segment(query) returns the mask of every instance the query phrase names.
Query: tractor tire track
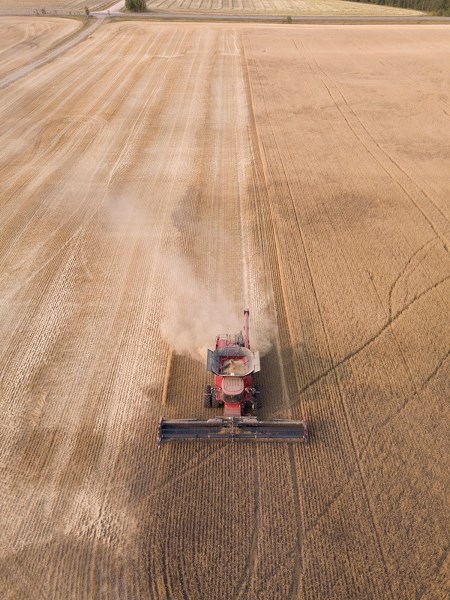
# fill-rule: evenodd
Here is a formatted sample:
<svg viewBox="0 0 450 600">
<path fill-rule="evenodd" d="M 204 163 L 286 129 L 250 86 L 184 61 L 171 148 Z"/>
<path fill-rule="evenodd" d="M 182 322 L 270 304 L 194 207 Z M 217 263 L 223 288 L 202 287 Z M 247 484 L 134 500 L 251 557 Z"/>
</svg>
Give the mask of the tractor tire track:
<svg viewBox="0 0 450 600">
<path fill-rule="evenodd" d="M 449 272 L 445 249 L 420 214 L 395 213 L 395 202 L 370 186 L 344 182 L 346 169 L 357 177 L 381 176 L 371 157 L 351 151 L 354 136 L 329 101 L 328 92 L 295 53 L 291 38 L 312 39 L 311 27 L 257 27 L 133 22 L 104 24 L 89 40 L 1 91 L 0 166 L 8 187 L 2 194 L 1 270 L 1 455 L 2 499 L 0 589 L 13 596 L 82 599 L 105 595 L 114 598 L 303 598 L 321 600 L 335 596 L 406 598 L 441 592 L 447 551 L 438 517 L 443 514 L 446 473 L 438 459 L 445 450 L 442 410 L 448 355 L 444 325 Z M 250 305 L 253 332 L 270 317 L 277 328 L 272 349 L 263 359 L 260 377 L 266 400 L 261 417 L 310 414 L 315 436 L 310 448 L 279 445 L 155 445 L 158 416 L 208 416 L 200 401 L 205 365 L 176 353 L 159 334 L 167 294 L 166 259 L 175 247 L 203 287 L 223 287 L 241 311 L 243 294 Z M 339 46 L 339 68 L 355 68 L 350 52 L 371 47 L 374 27 L 345 28 L 345 44 Z M 321 62 L 337 48 L 339 26 L 314 29 Z M 448 39 L 437 30 L 414 32 L 414 44 L 433 39 L 439 48 L 448 48 Z M 356 84 L 371 90 L 365 52 L 357 53 L 362 76 Z M 416 436 L 419 391 L 425 420 Z M 189 279 L 182 270 L 176 283 L 184 286 Z M 430 350 L 414 364 L 414 351 Z M 192 304 L 200 311 L 204 300 L 200 294 Z M 344 301 L 337 305 L 333 288 L 338 288 Z M 419 535 L 426 521 L 428 536 Z M 351 169 L 354 156 L 362 161 Z M 359 202 L 366 191 L 370 201 Z"/>
<path fill-rule="evenodd" d="M 314 57 L 310 55 L 301 41 L 303 54 L 310 65 L 312 71 L 317 73 L 336 107 L 360 143 L 364 146 L 366 150 L 398 187 L 402 189 L 405 194 L 427 222 L 433 232 L 442 242 L 447 252 L 449 252 L 448 241 L 443 233 L 448 227 L 449 219 L 434 201 L 412 178 L 380 145 L 371 134 L 367 128 L 354 111 L 337 85 L 325 72 Z M 423 197 L 444 220 L 443 231 L 439 230 L 434 222 L 415 196 L 416 188 Z M 300 55 L 299 48 L 294 41 Z"/>
<path fill-rule="evenodd" d="M 103 21 L 101 20 L 97 20 L 93 21 L 89 21 L 80 33 L 75 34 L 67 41 L 60 44 L 53 49 L 47 52 L 44 56 L 34 60 L 27 65 L 20 67 L 0 78 L 0 90 L 4 89 L 14 83 L 18 80 L 28 75 L 36 69 L 52 61 L 56 58 L 81 42 L 90 36 L 102 25 Z"/>
<path fill-rule="evenodd" d="M 270 266 L 269 270 L 278 328 L 276 347 L 278 365 L 280 372 L 280 382 L 283 387 L 283 406 L 290 416 L 292 403 L 285 404 L 289 398 L 296 397 L 298 389 L 298 381 L 293 382 L 287 375 L 285 368 L 286 363 L 281 358 L 281 345 L 290 349 L 292 345 L 283 281 L 280 268 L 282 261 L 274 228 L 272 211 L 270 201 L 267 192 L 271 180 L 269 166 L 265 159 L 266 155 L 263 140 L 259 134 L 255 116 L 252 83 L 247 55 L 246 40 L 242 40 L 245 81 L 253 135 L 252 140 L 254 167 L 259 181 L 264 181 L 264 187 L 258 203 L 254 203 L 254 211 L 258 216 L 258 224 L 260 228 L 262 240 L 261 253 L 266 259 Z M 295 546 L 297 550 L 297 556 L 294 560 L 294 567 L 289 585 L 289 597 L 294 598 L 299 585 L 302 566 L 302 547 L 300 522 L 297 522 L 296 527 Z M 297 517 L 300 521 L 302 512 L 298 486 L 296 478 L 291 481 L 297 512 Z M 256 65 L 257 84 L 263 90 L 258 70 Z M 287 368 L 296 374 L 293 364 L 289 363 Z M 295 477 L 295 468 L 293 474 L 291 462 L 291 478 Z M 264 101 L 264 91 L 262 95 Z"/>
</svg>

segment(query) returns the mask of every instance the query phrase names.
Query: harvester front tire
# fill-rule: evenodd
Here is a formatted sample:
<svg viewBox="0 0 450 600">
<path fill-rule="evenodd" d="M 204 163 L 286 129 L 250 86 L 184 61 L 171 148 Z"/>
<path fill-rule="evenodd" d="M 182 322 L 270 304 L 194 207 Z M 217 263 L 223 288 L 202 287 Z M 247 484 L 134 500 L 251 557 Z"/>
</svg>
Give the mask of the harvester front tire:
<svg viewBox="0 0 450 600">
<path fill-rule="evenodd" d="M 219 408 L 220 404 L 220 403 L 217 399 L 215 395 L 213 393 L 212 398 L 212 408 Z"/>
<path fill-rule="evenodd" d="M 254 403 L 255 409 L 259 410 L 260 409 L 262 408 L 262 397 L 261 393 L 260 388 L 259 386 L 255 386 Z"/>
<path fill-rule="evenodd" d="M 210 385 L 206 385 L 204 389 L 204 393 L 203 402 L 204 408 L 211 408 L 212 404 L 212 390 Z"/>
</svg>

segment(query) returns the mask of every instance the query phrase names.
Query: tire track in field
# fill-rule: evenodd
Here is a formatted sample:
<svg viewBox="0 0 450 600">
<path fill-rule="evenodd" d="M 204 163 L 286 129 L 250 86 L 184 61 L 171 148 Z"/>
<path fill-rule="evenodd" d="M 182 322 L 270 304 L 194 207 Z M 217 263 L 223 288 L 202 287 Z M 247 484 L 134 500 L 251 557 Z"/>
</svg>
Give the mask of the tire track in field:
<svg viewBox="0 0 450 600">
<path fill-rule="evenodd" d="M 394 312 L 392 298 L 395 290 L 403 277 L 407 277 L 412 271 L 419 267 L 421 262 L 423 262 L 431 250 L 433 249 L 428 246 L 434 246 L 438 238 L 433 237 L 418 248 L 410 257 L 406 262 L 403 268 L 400 270 L 398 275 L 390 286 L 388 296 L 388 319 L 391 320 L 397 315 L 397 311 Z M 425 251 L 427 249 L 425 255 L 421 257 L 418 263 L 410 269 L 413 262 L 417 257 Z M 407 303 L 404 301 L 402 306 L 404 307 Z"/>
<path fill-rule="evenodd" d="M 298 382 L 295 369 L 289 356 L 281 356 L 281 347 L 289 349 L 293 346 L 286 303 L 283 279 L 280 268 L 281 258 L 276 235 L 270 199 L 268 195 L 270 176 L 270 169 L 263 157 L 266 156 L 263 140 L 258 133 L 254 108 L 252 81 L 250 73 L 245 39 L 242 39 L 242 60 L 244 77 L 248 101 L 252 147 L 254 155 L 252 161 L 255 181 L 264 182 L 263 188 L 258 198 L 253 202 L 254 210 L 261 233 L 261 245 L 260 250 L 270 266 L 270 276 L 278 328 L 276 350 L 280 375 L 280 382 L 283 387 L 282 399 L 284 408 L 292 417 L 290 398 L 297 397 L 298 387 Z M 289 587 L 290 598 L 295 598 L 300 584 L 300 575 L 303 563 L 302 552 L 302 527 L 301 523 L 296 523 L 295 546 L 297 550 L 297 555 L 294 559 L 294 566 Z M 298 519 L 302 520 L 301 500 L 297 480 L 292 471 L 292 449 L 287 449 L 291 471 L 292 487 Z M 255 60 L 257 84 L 263 90 L 260 74 Z M 294 373 L 294 380 L 288 376 L 287 372 Z M 262 95 L 265 103 L 264 93 Z"/>
<path fill-rule="evenodd" d="M 254 502 L 251 508 L 252 529 L 249 550 L 249 557 L 245 564 L 245 568 L 237 584 L 234 596 L 237 600 L 249 598 L 251 585 L 257 573 L 257 565 L 259 557 L 258 548 L 258 544 L 260 529 L 263 525 L 261 519 L 261 504 L 260 487 L 261 483 L 259 474 L 260 466 L 259 448 L 256 447 L 254 452 L 253 471 L 253 480 Z"/>
<path fill-rule="evenodd" d="M 234 206 L 225 210 L 235 194 L 236 180 L 227 180 L 230 166 L 236 160 L 235 155 L 241 157 L 244 149 L 239 140 L 240 114 L 239 103 L 235 80 L 241 80 L 238 65 L 239 55 L 225 56 L 223 49 L 228 35 L 223 34 L 212 39 L 208 53 L 211 57 L 205 65 L 205 91 L 199 90 L 207 99 L 203 114 L 205 125 L 202 133 L 201 156 L 191 158 L 199 168 L 194 172 L 195 180 L 190 184 L 195 191 L 198 182 L 205 182 L 200 196 L 201 204 L 195 193 L 190 193 L 183 201 L 182 209 L 174 217 L 180 236 L 177 242 L 182 249 L 185 243 L 189 248 L 189 255 L 192 261 L 198 260 L 197 275 L 202 282 L 211 276 L 211 272 L 219 272 L 226 282 L 230 274 L 235 282 L 242 277 L 239 262 L 231 259 L 235 256 L 241 256 L 239 245 L 234 244 L 230 247 L 229 242 L 234 240 L 238 221 Z M 190 480 L 185 475 L 199 473 L 205 465 L 217 463 L 223 453 L 230 452 L 229 444 L 211 447 L 201 460 L 189 461 L 190 469 L 186 470 L 185 465 L 171 480 L 186 483 Z M 249 556 L 241 581 L 237 585 L 230 582 L 234 591 L 232 595 L 245 593 L 253 568 L 251 563 L 253 556 Z M 182 572 L 177 572 L 183 597 L 189 597 L 189 589 L 193 589 L 192 583 L 188 585 L 191 566 L 183 563 Z M 181 380 L 184 375 L 184 363 L 177 360 L 172 363 L 171 380 Z M 252 547 L 255 547 L 258 533 L 256 524 L 251 522 Z M 229 132 L 223 127 L 232 117 L 239 124 Z M 164 577 L 168 582 L 174 577 L 174 573 L 167 571 Z M 189 226 L 190 222 L 200 224 L 192 232 Z M 211 220 L 214 224 L 215 236 L 210 236 Z M 175 581 L 169 585 L 173 591 L 177 587 Z M 209 523 L 214 529 L 217 516 Z M 163 551 L 168 555 L 170 548 L 170 543 Z M 219 332 L 211 332 L 212 337 Z M 204 543 L 200 534 L 200 543 Z"/>
<path fill-rule="evenodd" d="M 46 115 L 52 114 L 54 106 L 57 105 L 60 114 L 71 113 L 71 109 L 76 103 L 79 97 L 86 95 L 86 89 L 98 87 L 98 91 L 89 95 L 89 99 L 83 108 L 82 114 L 87 120 L 92 119 L 91 114 L 97 107 L 103 107 L 105 100 L 111 98 L 111 93 L 120 89 L 127 89 L 128 79 L 144 67 L 138 60 L 130 67 L 129 63 L 122 58 L 118 58 L 101 65 L 101 70 L 95 69 L 88 75 L 80 75 L 81 82 L 79 86 L 77 81 L 73 82 L 73 74 L 72 69 L 79 71 L 76 61 L 86 59 L 92 51 L 92 44 L 84 49 L 82 56 L 75 55 L 67 68 L 64 64 L 60 64 L 64 74 L 58 73 L 59 88 L 61 89 L 61 79 L 68 79 L 70 92 L 64 86 L 57 97 L 51 96 L 46 100 L 39 102 L 33 109 L 34 97 L 27 91 L 21 99 L 21 104 L 26 107 L 28 120 L 32 125 L 27 128 L 27 137 L 36 140 L 28 152 L 31 162 L 29 166 L 37 165 L 45 157 L 47 161 L 57 152 L 52 150 L 53 145 L 66 135 L 68 128 L 79 123 L 80 117 L 70 119 L 63 119 L 62 123 L 67 123 L 66 128 L 57 129 L 58 137 L 54 139 L 55 133 L 51 131 L 46 135 L 46 129 L 55 125 L 54 121 Z M 0 173 L 4 178 L 5 184 L 15 179 L 12 174 L 9 181 L 6 177 L 10 171 L 15 172 L 13 166 L 18 157 L 23 161 L 28 157 L 21 149 L 11 156 L 8 162 L 3 162 L 0 169 Z M 14 139 L 20 136 L 25 127 L 20 119 L 15 129 L 7 129 L 8 137 Z M 116 50 L 120 55 L 130 43 L 124 35 Z M 53 69 L 47 73 L 49 77 L 48 85 L 54 85 L 55 75 Z M 43 81 L 40 77 L 38 89 L 43 89 Z M 143 51 L 147 42 L 143 41 L 140 50 Z M 40 175 L 36 169 L 33 174 Z M 120 69 L 116 67 L 122 63 Z M 50 147 L 47 145 L 50 139 Z"/>
<path fill-rule="evenodd" d="M 52 18 L 42 18 L 22 19 L 13 17 L 2 21 L 5 26 L 3 47 L 0 51 L 0 73 L 5 76 L 19 66 L 23 65 L 53 48 L 58 44 L 63 42 L 82 28 L 83 24 L 77 21 L 65 19 L 56 21 Z M 8 39 L 9 45 L 5 44 Z M 11 32 L 10 37 L 6 35 Z"/>
<path fill-rule="evenodd" d="M 126 251 L 124 254 L 126 258 L 128 256 L 131 261 L 132 257 L 132 252 L 130 252 Z M 150 78 L 147 84 L 150 89 L 152 86 L 152 82 L 151 78 Z M 123 269 L 120 270 L 124 273 L 125 273 L 130 270 L 127 268 Z M 113 260 L 113 265 L 114 263 L 117 270 L 118 266 L 117 262 Z M 143 185 L 143 181 L 141 177 L 141 185 Z M 151 94 L 150 94 L 146 97 L 151 98 Z M 126 250 L 125 246 L 123 246 L 123 249 Z M 145 310 L 143 313 L 144 317 L 145 315 Z M 193 60 L 193 58 L 191 62 L 192 64 Z M 135 286 L 133 285 L 133 287 L 137 287 Z M 80 392 L 80 390 L 77 391 Z M 173 133 L 173 128 L 172 131 Z M 51 310 L 50 313 L 51 315 Z"/>
<path fill-rule="evenodd" d="M 356 353 L 367 347 L 367 342 L 373 342 L 381 335 L 390 324 L 417 300 L 423 294 L 418 292 L 410 302 L 404 302 L 403 307 L 398 310 L 399 311 L 392 316 L 392 295 L 395 288 L 402 276 L 407 272 L 408 268 L 415 257 L 418 254 L 431 243 L 439 239 L 435 236 L 418 249 L 410 258 L 395 280 L 390 289 L 389 294 L 389 309 L 390 313 L 387 318 L 387 321 L 374 336 L 370 338 L 356 350 Z M 406 370 L 409 374 L 409 379 L 413 381 L 412 373 L 401 346 L 397 340 L 394 331 L 392 330 L 393 335 L 400 355 L 404 364 Z M 431 289 L 438 289 L 439 285 L 447 280 L 446 276 L 422 291 L 425 293 Z M 322 374 L 318 378 L 314 379 L 310 384 L 308 383 L 302 390 L 302 392 L 310 388 L 311 384 L 315 383 L 322 378 Z M 329 369 L 324 372 L 324 375 L 328 375 L 333 369 Z M 383 303 L 377 292 L 378 299 L 383 309 Z M 350 358 L 350 355 L 343 358 L 344 363 Z M 342 365 L 342 361 L 334 364 L 335 367 Z M 416 393 L 420 395 L 420 390 L 416 389 Z M 309 65 L 312 72 L 314 72 L 311 66 Z M 351 357 L 353 357 L 354 353 L 351 353 Z M 420 265 L 417 265 L 413 268 L 416 268 Z"/>
<path fill-rule="evenodd" d="M 422 388 L 424 388 L 428 386 L 434 377 L 436 377 L 439 372 L 446 362 L 450 355 L 450 348 L 439 361 L 436 366 L 433 370 L 422 383 Z"/>
<path fill-rule="evenodd" d="M 360 457 L 357 451 L 357 444 L 352 430 L 349 426 L 350 422 L 339 377 L 335 370 L 338 365 L 342 364 L 341 360 L 338 364 L 334 364 L 332 369 L 335 379 L 339 395 L 346 419 L 347 427 L 350 433 L 354 454 L 356 458 L 360 479 L 364 489 L 367 505 L 372 522 L 373 528 L 375 532 L 380 555 L 384 566 L 385 572 L 391 595 L 393 598 L 393 591 L 389 576 L 389 570 L 387 564 L 386 551 L 382 543 L 381 529 L 375 516 L 376 512 L 373 506 L 373 502 L 368 490 L 367 486 L 360 463 Z M 321 80 L 335 104 L 349 126 L 371 155 L 380 165 L 391 178 L 395 179 L 384 163 L 380 162 L 373 151 L 368 146 L 363 136 L 359 135 L 342 110 L 339 102 L 337 101 L 332 92 L 333 86 L 337 88 L 334 83 L 328 84 L 324 81 L 325 74 L 318 64 L 314 57 L 310 56 L 305 50 L 303 55 L 309 63 L 310 70 L 316 75 L 319 70 L 323 76 L 319 75 Z M 386 323 L 374 337 L 369 339 L 372 341 L 376 340 L 389 326 L 398 351 L 398 353 L 404 366 L 409 379 L 413 384 L 416 394 L 420 397 L 420 392 L 415 383 L 411 369 L 401 346 L 394 331 L 391 326 L 394 319 L 389 313 Z M 408 191 L 404 185 L 400 184 L 402 188 L 407 194 L 410 199 L 420 211 L 431 227 L 436 237 L 438 237 L 448 252 L 448 250 L 445 244 L 445 239 L 430 220 Z M 396 313 L 395 318 L 401 315 L 422 294 L 418 294 L 415 298 Z M 369 135 L 372 142 L 383 152 L 377 143 L 370 135 L 362 123 L 360 123 L 364 130 Z M 333 364 L 329 339 L 327 344 L 331 362 Z M 391 311 L 391 301 L 392 293 L 396 282 L 393 283 L 389 297 Z M 339 90 L 338 91 L 347 106 L 354 116 L 356 117 Z M 446 276 L 444 279 L 431 286 L 431 289 L 448 279 Z M 293 41 L 300 55 L 302 55 L 299 50 L 297 44 Z M 317 66 L 315 70 L 311 64 L 311 61 Z M 367 347 L 368 341 L 362 346 Z M 396 281 L 402 276 L 401 272 Z M 379 299 L 382 307 L 381 298 Z M 391 161 L 397 166 L 395 162 Z"/>
<path fill-rule="evenodd" d="M 18 240 L 27 228 L 40 213 L 42 214 L 42 208 L 44 208 L 44 214 L 52 210 L 52 205 L 45 196 L 41 202 L 36 202 L 32 210 L 28 210 L 26 220 L 21 216 L 21 225 L 15 221 L 20 218 L 21 210 L 23 215 L 23 207 L 25 203 L 29 204 L 27 193 L 33 198 L 36 194 L 36 189 L 39 188 L 48 176 L 48 170 L 44 173 L 40 173 L 39 168 L 40 162 L 48 159 L 46 148 L 44 146 L 43 151 L 34 161 L 35 167 L 30 174 L 26 176 L 26 182 L 16 187 L 6 199 L 5 204 L 20 193 L 24 199 L 20 203 L 20 195 L 15 203 L 10 205 L 9 218 L 9 229 L 3 229 L 2 237 L 6 237 L 6 232 L 10 230 L 15 232 L 15 239 L 12 245 L 10 241 L 7 247 L 11 252 L 14 243 Z M 53 168 L 53 172 L 63 172 L 63 180 L 67 178 L 71 171 L 70 156 L 69 154 L 68 159 L 69 168 L 62 169 L 59 163 Z M 65 110 L 69 110 L 68 102 L 72 99 L 75 101 L 76 92 L 72 92 L 71 94 L 67 94 L 66 106 L 58 107 L 60 111 Z M 49 105 L 45 107 L 45 112 L 39 114 L 53 114 L 52 109 L 53 105 Z M 74 147 L 81 147 L 82 143 L 86 145 L 81 135 L 80 141 L 78 141 Z M 95 81 L 96 77 L 84 81 L 86 86 Z M 2 166 L 2 170 L 8 171 L 8 164 Z M 69 126 L 73 129 L 77 126 L 72 121 Z M 15 177 L 23 177 L 23 169 Z M 39 127 L 40 120 L 36 118 L 37 124 L 34 129 Z M 18 168 L 14 168 L 10 170 L 16 172 Z M 59 194 L 53 199 L 58 200 Z M 32 184 L 27 188 L 28 182 Z M 93 141 L 88 139 L 88 144 Z M 27 165 L 27 171 L 31 166 Z M 65 135 L 68 133 L 66 129 Z M 78 206 L 76 210 L 80 210 Z M 8 239 L 10 240 L 11 234 Z M 62 141 L 64 142 L 64 136 Z"/>
<path fill-rule="evenodd" d="M 140 78 L 148 67 L 139 62 L 130 68 L 126 61 L 109 84 L 104 86 L 101 79 L 100 82 L 102 93 L 90 95 L 95 99 L 86 109 L 87 114 L 100 114 L 105 110 L 110 110 L 111 102 L 116 108 L 121 105 L 128 89 Z M 61 159 L 54 167 L 54 171 L 63 172 L 63 181 L 71 175 L 72 155 L 79 148 L 83 147 L 83 151 L 87 150 L 85 139 L 90 146 L 97 136 L 86 137 L 89 130 L 83 135 L 79 135 L 85 126 L 83 121 L 78 125 L 75 121 L 70 125 L 73 134 L 67 137 L 67 127 L 64 133 L 64 137 L 52 152 L 60 151 L 61 143 L 65 145 L 64 153 L 67 157 L 67 169 L 66 163 L 60 164 Z M 47 215 L 51 215 L 53 210 L 53 204 L 45 197 L 41 203 L 37 203 L 33 211 L 29 211 L 28 219 L 21 227 L 13 221 L 9 228 L 17 232 L 11 243 L 12 236 L 8 235 L 9 242 L 6 253 L 2 258 L 4 262 L 27 231 L 29 224 L 35 221 L 39 212 L 42 220 Z M 65 222 L 57 227 L 49 238 L 44 241 L 41 247 L 50 246 L 61 228 L 66 227 L 74 219 L 78 220 L 78 216 L 83 207 L 91 202 L 90 198 L 86 196 L 84 201 L 77 203 L 71 216 L 65 215 Z M 36 170 L 43 163 L 47 163 L 49 159 L 48 150 L 44 145 L 42 153 L 34 153 L 33 163 L 36 164 Z M 97 167 L 92 170 L 91 181 L 95 178 L 102 165 L 101 160 Z M 145 39 L 138 52 L 143 52 L 147 43 Z M 107 132 L 110 139 L 117 134 L 111 130 Z M 101 206 L 101 201 L 91 215 L 91 219 Z M 158 35 L 150 44 L 150 48 L 158 42 Z M 17 207 L 15 212 L 20 215 L 20 202 Z M 58 202 L 60 194 L 54 196 L 54 201 Z M 108 79 L 111 66 L 105 74 Z M 155 96 L 155 90 L 151 90 L 150 95 Z M 45 176 L 50 176 L 47 168 Z M 34 252 L 40 249 L 34 246 Z M 6 236 L 7 228 L 2 235 Z M 24 202 L 28 200 L 24 194 Z M 40 207 L 45 207 L 44 213 Z M 98 135 L 103 132 L 97 130 Z M 129 136 L 128 129 L 125 134 Z M 96 117 L 90 117 L 91 121 Z M 121 76 L 126 73 L 125 77 Z"/>
<path fill-rule="evenodd" d="M 34 60 L 28 64 L 22 67 L 19 67 L 6 75 L 0 78 L 0 90 L 10 86 L 18 80 L 28 75 L 36 69 L 50 62 L 88 37 L 98 29 L 103 24 L 103 20 L 99 19 L 98 20 L 90 21 L 83 27 L 82 31 L 71 36 L 69 40 L 58 45 L 44 54 L 44 56 Z"/>
<path fill-rule="evenodd" d="M 384 151 L 352 108 L 337 85 L 319 64 L 312 53 L 308 51 L 301 39 L 298 40 L 302 50 L 301 52 L 296 40 L 292 39 L 293 44 L 298 54 L 302 56 L 312 75 L 319 79 L 336 108 L 353 134 L 364 147 L 369 154 L 395 184 L 399 185 L 408 198 L 416 207 L 431 227 L 435 238 L 440 240 L 445 251 L 449 252 L 446 235 L 448 231 L 448 218 L 434 202 L 396 162 Z M 419 200 L 414 198 L 414 185 L 419 189 L 419 193 L 425 196 L 433 205 L 445 221 L 441 231 L 437 231 L 434 225 L 419 205 Z M 413 186 L 410 190 L 407 184 L 400 181 L 400 175 L 395 176 L 396 171 L 389 170 L 389 161 L 407 178 Z M 402 277 L 403 273 L 399 272 L 398 279 Z M 393 290 L 389 290 L 391 295 Z M 388 301 L 391 302 L 391 296 Z M 383 309 L 383 304 L 380 300 Z"/>
<path fill-rule="evenodd" d="M 272 136 L 276 154 L 282 167 L 282 175 L 285 182 L 286 191 L 290 199 L 291 209 L 295 219 L 299 233 L 302 251 L 305 258 L 306 266 L 309 274 L 308 278 L 312 290 L 318 316 L 325 338 L 327 361 L 330 365 L 325 374 L 331 374 L 335 383 L 335 389 L 337 390 L 346 428 L 350 433 L 350 440 L 352 451 L 358 471 L 359 479 L 363 489 L 365 498 L 367 514 L 371 520 L 371 526 L 374 536 L 374 540 L 378 550 L 379 557 L 385 571 L 386 581 L 388 581 L 391 597 L 393 597 L 393 592 L 390 586 L 389 573 L 384 550 L 381 543 L 381 536 L 378 525 L 375 520 L 372 504 L 359 460 L 356 443 L 350 427 L 350 420 L 341 385 L 336 369 L 337 365 L 333 361 L 331 349 L 331 344 L 329 335 L 322 312 L 314 280 L 314 276 L 308 255 L 307 248 L 300 220 L 298 216 L 290 183 L 283 160 L 283 156 L 274 133 L 272 129 Z M 297 379 L 297 394 L 305 391 L 311 387 L 312 383 L 309 383 L 302 389 Z M 269 124 L 271 119 L 266 106 L 266 113 Z M 260 82 L 261 93 L 264 98 L 264 88 Z M 258 69 L 256 58 L 255 61 L 255 69 Z M 321 374 L 315 382 L 323 378 Z"/>
<path fill-rule="evenodd" d="M 448 217 L 434 201 L 394 159 L 379 144 L 352 108 L 338 86 L 323 69 L 312 54 L 306 48 L 300 39 L 303 53 L 299 49 L 297 42 L 292 40 L 298 52 L 308 63 L 312 72 L 319 76 L 331 99 L 353 133 L 366 150 L 395 184 L 402 189 L 411 202 L 422 215 L 436 236 L 440 239 L 449 254 L 448 241 L 443 232 L 447 229 L 450 222 Z M 417 195 L 421 196 L 426 203 L 431 204 L 433 208 L 445 222 L 441 231 L 421 203 Z"/>
<path fill-rule="evenodd" d="M 114 43 L 115 55 L 107 61 L 102 61 L 87 73 L 79 69 L 79 61 L 89 61 L 92 53 L 92 48 L 96 40 L 76 48 L 70 59 L 59 61 L 58 86 L 55 92 L 53 88 L 55 83 L 55 72 L 52 68 L 31 77 L 34 94 L 29 93 L 29 86 L 20 86 L 12 92 L 5 93 L 6 98 L 0 109 L 3 121 L 13 107 L 18 104 L 22 107 L 28 118 L 25 122 L 19 119 L 13 128 L 7 127 L 7 133 L 13 139 L 18 139 L 25 135 L 39 139 L 42 115 L 47 123 L 47 115 L 52 113 L 53 107 L 57 104 L 61 113 L 70 112 L 73 103 L 80 94 L 80 89 L 85 89 L 96 84 L 100 89 L 100 94 L 105 95 L 105 89 L 116 90 L 117 85 L 123 85 L 121 74 L 127 70 L 127 62 L 123 60 L 123 53 L 130 49 L 130 45 L 126 30 L 120 29 L 115 35 L 106 28 L 98 35 L 107 36 L 113 39 Z M 122 63 L 123 67 L 118 72 L 114 71 L 116 66 Z M 52 87 L 52 94 L 48 93 L 48 87 Z M 139 65 L 139 61 L 133 61 L 133 65 Z M 20 89 L 25 89 L 20 97 Z M 19 150 L 17 156 L 23 156 Z M 144 40 L 141 50 L 146 45 Z M 95 103 L 96 96 L 92 96 Z M 11 102 L 6 103 L 9 97 Z M 105 77 L 105 83 L 101 82 Z"/>
<path fill-rule="evenodd" d="M 79 218 L 83 219 L 82 215 L 78 215 L 83 205 L 90 201 L 88 194 L 84 201 L 77 205 L 73 215 L 66 219 L 66 223 L 57 227 L 52 234 L 50 241 L 46 239 L 45 244 L 48 245 L 55 240 L 57 235 L 70 227 L 70 224 L 73 220 L 73 227 L 75 231 L 61 247 L 49 258 L 45 261 L 43 265 L 23 282 L 20 287 L 25 285 L 52 261 L 59 256 L 62 248 L 75 236 L 80 234 L 82 230 L 79 224 Z M 101 206 L 105 199 L 105 195 L 103 193 L 103 198 L 94 206 L 92 211 L 90 211 L 84 215 L 84 223 L 83 227 L 85 227 L 89 221 L 93 219 L 95 215 L 100 209 Z M 102 163 L 101 160 L 92 173 L 91 180 L 95 178 L 98 172 L 102 167 Z M 141 68 L 136 74 L 132 69 L 133 79 L 138 76 L 141 77 L 144 71 Z M 47 200 L 46 214 L 51 215 L 52 207 Z M 116 102 L 121 102 L 125 93 L 125 90 L 122 95 L 121 91 L 118 100 L 114 95 L 113 97 Z M 96 112 L 102 105 L 100 99 L 95 108 Z M 22 232 L 26 231 L 28 224 L 32 222 L 30 217 Z M 10 251 L 11 253 L 14 248 L 14 243 L 9 243 Z M 45 197 L 41 204 L 46 204 Z M 15 288 L 15 293 L 17 293 L 19 288 Z M 36 210 L 32 215 L 36 219 L 35 215 Z M 19 230 L 19 235 L 21 235 Z"/>
<path fill-rule="evenodd" d="M 443 284 L 450 280 L 450 273 L 449 275 L 439 280 L 416 296 L 398 312 L 394 316 L 391 320 L 386 322 L 373 336 L 368 339 L 360 346 L 337 362 L 328 370 L 324 372 L 314 380 L 310 382 L 300 390 L 302 394 L 313 385 L 331 373 L 332 371 L 341 366 L 359 354 L 369 346 L 380 338 L 391 325 L 420 299 L 429 293 L 439 288 Z"/>
</svg>

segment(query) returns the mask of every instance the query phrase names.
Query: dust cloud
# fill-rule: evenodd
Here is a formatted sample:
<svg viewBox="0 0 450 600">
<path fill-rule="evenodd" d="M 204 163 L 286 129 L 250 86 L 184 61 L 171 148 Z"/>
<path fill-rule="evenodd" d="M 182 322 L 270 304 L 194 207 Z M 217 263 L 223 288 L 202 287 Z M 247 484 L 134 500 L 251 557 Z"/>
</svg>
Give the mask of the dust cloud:
<svg viewBox="0 0 450 600">
<path fill-rule="evenodd" d="M 212 286 L 210 282 L 203 282 L 199 280 L 187 260 L 173 253 L 170 258 L 166 256 L 164 275 L 167 284 L 166 303 L 161 324 L 161 333 L 163 338 L 177 354 L 188 356 L 205 363 L 208 348 L 214 348 L 216 334 L 235 334 L 242 330 L 244 308 L 250 308 L 250 340 L 253 351 L 259 350 L 262 355 L 271 349 L 274 329 L 272 320 L 267 317 L 261 320 L 261 308 L 258 308 L 258 314 L 252 312 L 252 306 L 239 305 L 218 285 Z M 258 320 L 258 328 L 253 326 Z"/>
</svg>

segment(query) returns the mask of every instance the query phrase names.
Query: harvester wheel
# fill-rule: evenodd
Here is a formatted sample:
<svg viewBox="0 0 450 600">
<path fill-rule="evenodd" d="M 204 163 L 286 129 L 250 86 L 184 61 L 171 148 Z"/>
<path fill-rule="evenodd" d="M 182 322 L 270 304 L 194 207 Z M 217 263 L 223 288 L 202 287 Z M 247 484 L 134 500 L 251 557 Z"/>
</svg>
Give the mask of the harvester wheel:
<svg viewBox="0 0 450 600">
<path fill-rule="evenodd" d="M 212 408 L 219 408 L 220 404 L 219 400 L 216 398 L 215 394 L 212 394 L 212 405 L 211 403 Z"/>
<path fill-rule="evenodd" d="M 212 390 L 210 385 L 206 385 L 204 389 L 204 391 L 203 404 L 205 408 L 211 408 L 212 404 Z"/>
<path fill-rule="evenodd" d="M 254 397 L 253 395 L 255 409 L 261 409 L 262 407 L 262 395 L 260 389 L 260 387 L 256 385 L 254 389 L 255 389 Z"/>
</svg>

